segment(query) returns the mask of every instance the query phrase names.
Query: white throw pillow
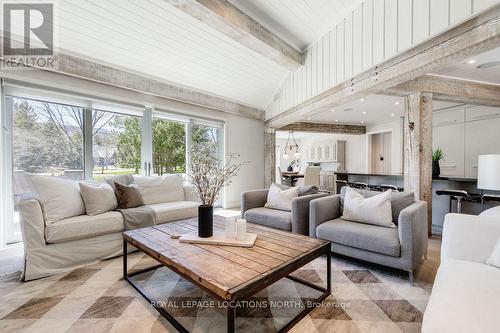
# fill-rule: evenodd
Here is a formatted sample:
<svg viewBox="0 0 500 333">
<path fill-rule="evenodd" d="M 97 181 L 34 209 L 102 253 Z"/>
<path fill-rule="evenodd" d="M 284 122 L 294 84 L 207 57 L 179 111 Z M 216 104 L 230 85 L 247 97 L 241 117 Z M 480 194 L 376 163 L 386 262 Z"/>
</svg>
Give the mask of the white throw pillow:
<svg viewBox="0 0 500 333">
<path fill-rule="evenodd" d="M 380 194 L 367 198 L 357 191 L 351 188 L 347 188 L 345 196 L 342 219 L 375 225 L 395 228 L 395 225 L 392 220 L 391 197 L 391 191 L 389 190 Z"/>
<path fill-rule="evenodd" d="M 44 217 L 46 224 L 54 223 L 63 219 L 81 215 L 85 215 L 85 207 L 80 193 L 79 186 L 77 181 L 50 176 L 35 175 L 31 174 L 30 179 L 38 195 L 38 198 L 41 204 Z"/>
<path fill-rule="evenodd" d="M 274 184 L 272 184 L 269 190 L 267 198 L 267 202 L 265 205 L 266 208 L 270 208 L 274 209 L 287 211 L 291 211 L 292 207 L 292 199 L 298 197 L 299 191 L 299 187 L 292 187 L 286 190 L 282 190 Z"/>
<path fill-rule="evenodd" d="M 500 268 L 500 238 L 499 238 L 496 243 L 494 248 L 490 256 L 487 260 L 487 264 L 495 267 Z"/>
<path fill-rule="evenodd" d="M 479 214 L 481 216 L 499 217 L 500 219 L 500 206 L 496 206 L 486 210 Z"/>
<path fill-rule="evenodd" d="M 118 205 L 116 197 L 113 188 L 108 184 L 104 182 L 103 183 L 93 182 L 81 182 L 79 183 L 81 195 L 83 199 L 85 206 L 87 215 L 92 216 L 100 214 L 116 209 Z"/>
<path fill-rule="evenodd" d="M 183 180 L 180 175 L 172 174 L 160 176 L 134 176 L 134 181 L 137 185 L 139 190 L 146 205 L 151 204 L 179 201 L 185 201 L 185 196 L 183 186 Z"/>
</svg>

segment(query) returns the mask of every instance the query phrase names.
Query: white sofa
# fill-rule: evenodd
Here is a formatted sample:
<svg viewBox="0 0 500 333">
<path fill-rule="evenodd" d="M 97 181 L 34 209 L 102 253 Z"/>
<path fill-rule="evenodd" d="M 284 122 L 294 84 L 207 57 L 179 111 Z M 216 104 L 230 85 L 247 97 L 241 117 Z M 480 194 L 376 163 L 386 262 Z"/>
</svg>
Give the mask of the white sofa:
<svg viewBox="0 0 500 333">
<path fill-rule="evenodd" d="M 31 195 L 22 199 L 19 205 L 22 233 L 25 251 L 25 263 L 22 277 L 25 281 L 39 278 L 67 271 L 105 259 L 122 255 L 122 233 L 124 229 L 124 221 L 121 213 L 117 211 L 109 211 L 95 216 L 83 215 L 70 216 L 56 221 L 48 221 L 46 212 L 47 206 L 57 204 L 61 207 L 69 205 L 75 207 L 82 204 L 78 200 L 79 191 L 75 200 L 67 202 L 62 205 L 50 198 L 43 200 L 39 194 Z M 143 176 L 138 183 L 145 204 L 154 210 L 157 224 L 195 217 L 198 215 L 199 200 L 194 196 L 192 187 L 183 185 L 182 180 L 164 189 L 152 188 Z M 160 191 L 164 193 L 161 198 L 170 197 L 173 201 L 163 202 L 158 202 L 158 197 L 153 196 Z M 47 178 L 43 180 L 45 188 L 46 183 L 51 181 Z M 75 181 L 76 186 L 72 191 L 78 191 L 78 185 Z"/>
<path fill-rule="evenodd" d="M 500 269 L 486 264 L 486 260 L 490 256 L 495 244 L 500 236 L 500 217 L 482 216 L 476 216 L 461 214 L 447 214 L 445 218 L 441 252 L 441 263 L 434 284 L 431 296 L 423 317 L 422 332 L 426 333 L 461 332 L 468 333 L 479 332 L 483 333 L 500 331 Z"/>
</svg>

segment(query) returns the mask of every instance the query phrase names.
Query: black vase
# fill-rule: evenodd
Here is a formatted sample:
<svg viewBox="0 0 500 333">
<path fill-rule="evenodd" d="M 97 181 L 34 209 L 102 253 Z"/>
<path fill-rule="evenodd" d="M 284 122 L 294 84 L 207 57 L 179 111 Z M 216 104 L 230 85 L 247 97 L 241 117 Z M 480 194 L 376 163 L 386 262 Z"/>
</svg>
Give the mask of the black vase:
<svg viewBox="0 0 500 333">
<path fill-rule="evenodd" d="M 432 178 L 435 179 L 439 178 L 440 174 L 440 168 L 439 161 L 433 161 L 432 164 Z"/>
<path fill-rule="evenodd" d="M 288 172 L 292 172 L 293 170 L 293 168 L 290 164 L 287 169 Z"/>
<path fill-rule="evenodd" d="M 203 238 L 212 237 L 213 235 L 213 206 L 206 206 L 200 205 L 198 208 L 198 236 Z"/>
</svg>

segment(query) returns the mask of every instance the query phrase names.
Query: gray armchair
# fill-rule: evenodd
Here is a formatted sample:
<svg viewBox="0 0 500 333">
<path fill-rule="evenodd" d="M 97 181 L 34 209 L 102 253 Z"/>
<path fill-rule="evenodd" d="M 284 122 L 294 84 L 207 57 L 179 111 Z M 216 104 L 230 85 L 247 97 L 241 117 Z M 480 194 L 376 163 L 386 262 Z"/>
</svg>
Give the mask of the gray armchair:
<svg viewBox="0 0 500 333">
<path fill-rule="evenodd" d="M 310 204 L 310 211 L 309 226 L 310 236 L 330 241 L 332 252 L 378 264 L 404 270 L 409 272 L 409 280 L 413 285 L 413 273 L 421 261 L 422 256 L 426 256 L 428 242 L 427 229 L 427 204 L 422 201 L 414 201 L 412 192 L 393 193 L 391 199 L 393 219 L 398 228 L 385 227 L 348 221 L 341 218 L 342 214 L 343 197 L 345 190 L 340 194 L 312 200 Z M 378 192 L 364 192 L 365 196 L 371 196 Z"/>
<path fill-rule="evenodd" d="M 249 222 L 275 228 L 300 234 L 309 235 L 309 205 L 312 200 L 327 196 L 327 194 L 323 193 L 304 195 L 292 199 L 292 211 L 283 211 L 264 207 L 267 201 L 268 189 L 262 189 L 260 190 L 254 190 L 243 192 L 241 196 L 241 216 Z"/>
</svg>

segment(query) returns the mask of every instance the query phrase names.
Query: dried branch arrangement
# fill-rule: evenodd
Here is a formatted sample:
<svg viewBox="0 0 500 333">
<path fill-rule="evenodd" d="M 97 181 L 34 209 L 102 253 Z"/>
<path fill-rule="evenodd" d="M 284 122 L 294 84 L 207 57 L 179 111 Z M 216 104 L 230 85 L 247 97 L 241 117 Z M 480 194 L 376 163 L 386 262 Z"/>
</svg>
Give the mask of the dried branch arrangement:
<svg viewBox="0 0 500 333">
<path fill-rule="evenodd" d="M 237 154 L 229 154 L 226 162 L 224 163 L 213 156 L 203 148 L 193 153 L 189 166 L 188 176 L 196 189 L 195 194 L 200 200 L 203 206 L 213 206 L 217 199 L 223 187 L 230 184 L 233 177 L 237 175 L 243 165 L 249 162 L 238 162 L 240 156 Z"/>
</svg>

